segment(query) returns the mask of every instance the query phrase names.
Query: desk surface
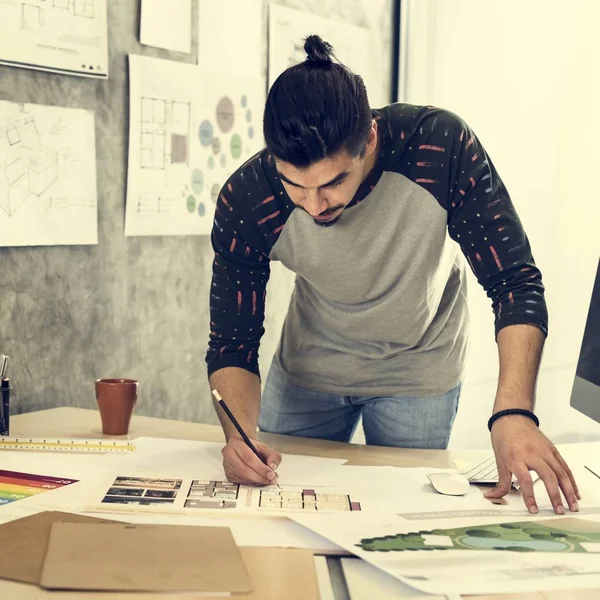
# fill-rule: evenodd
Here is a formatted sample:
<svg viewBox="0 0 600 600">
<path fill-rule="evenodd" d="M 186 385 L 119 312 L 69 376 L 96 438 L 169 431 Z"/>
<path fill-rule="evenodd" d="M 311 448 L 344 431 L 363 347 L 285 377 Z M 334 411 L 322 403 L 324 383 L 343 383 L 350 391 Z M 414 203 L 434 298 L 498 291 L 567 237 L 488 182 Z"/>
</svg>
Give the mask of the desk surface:
<svg viewBox="0 0 600 600">
<path fill-rule="evenodd" d="M 447 451 L 383 448 L 262 433 L 259 439 L 283 453 L 342 458 L 356 465 L 386 465 L 411 467 L 420 466 L 443 467 L 453 466 L 451 453 Z M 306 570 L 298 568 L 302 560 L 308 565 L 312 559 L 310 550 L 255 548 L 242 548 L 245 560 L 255 583 L 256 593 L 242 598 L 249 600 L 285 599 L 290 600 L 316 600 L 316 581 L 314 577 L 306 579 Z M 102 434 L 98 411 L 65 407 L 13 416 L 11 420 L 11 436 L 88 438 L 113 438 Z M 141 436 L 224 442 L 221 427 L 180 421 L 175 421 L 134 415 L 128 435 L 118 439 L 132 439 Z M 584 591 L 562 591 L 531 594 L 494 595 L 480 596 L 481 600 L 594 600 L 600 597 L 600 589 Z M 35 587 L 0 580 L 0 598 L 8 600 L 35 600 L 45 598 L 58 597 Z M 123 594 L 95 594 L 61 593 L 60 597 L 78 600 L 93 598 L 97 600 L 128 600 L 132 598 L 139 600 L 154 596 Z M 305 571 L 301 585 L 288 585 L 301 571 Z M 177 597 L 173 595 L 161 595 L 161 599 L 170 600 Z"/>
</svg>

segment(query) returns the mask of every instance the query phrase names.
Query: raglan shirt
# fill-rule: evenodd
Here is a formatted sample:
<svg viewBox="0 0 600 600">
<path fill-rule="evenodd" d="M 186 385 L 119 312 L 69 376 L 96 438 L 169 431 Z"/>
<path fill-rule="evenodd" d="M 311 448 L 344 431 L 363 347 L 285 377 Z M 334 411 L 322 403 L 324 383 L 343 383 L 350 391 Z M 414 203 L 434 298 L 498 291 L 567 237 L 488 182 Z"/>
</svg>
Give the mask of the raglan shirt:
<svg viewBox="0 0 600 600">
<path fill-rule="evenodd" d="M 330 227 L 319 226 L 290 200 L 278 176 L 273 158 L 265 148 L 238 169 L 224 186 L 216 204 L 212 241 L 215 253 L 210 299 L 211 329 L 207 359 L 208 374 L 234 365 L 259 375 L 258 362 L 270 261 L 279 260 L 297 276 L 275 358 L 292 384 L 328 393 L 366 397 L 405 395 L 421 397 L 439 395 L 455 387 L 463 379 L 468 330 L 465 259 L 492 302 L 496 333 L 510 324 L 532 324 L 547 334 L 547 311 L 542 280 L 525 233 L 504 184 L 473 130 L 455 113 L 429 106 L 394 104 L 372 112 L 378 126 L 380 145 L 376 164 L 342 214 L 340 220 Z"/>
</svg>

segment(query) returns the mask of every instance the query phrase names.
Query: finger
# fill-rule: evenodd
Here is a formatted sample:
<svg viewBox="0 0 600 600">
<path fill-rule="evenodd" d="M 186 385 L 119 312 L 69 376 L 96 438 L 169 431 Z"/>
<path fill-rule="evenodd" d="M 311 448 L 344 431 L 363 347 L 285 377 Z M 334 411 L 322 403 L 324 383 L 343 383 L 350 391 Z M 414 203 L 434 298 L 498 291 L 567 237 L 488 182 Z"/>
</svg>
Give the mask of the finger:
<svg viewBox="0 0 600 600">
<path fill-rule="evenodd" d="M 555 449 L 553 454 L 556 459 L 560 464 L 566 473 L 570 481 L 576 496 L 577 500 L 581 500 L 581 495 L 577 484 L 574 476 L 571 470 L 566 462 L 560 453 Z"/>
<path fill-rule="evenodd" d="M 557 478 L 560 489 L 571 511 L 578 511 L 579 509 L 576 496 L 575 491 L 566 470 L 562 466 L 559 461 L 553 458 L 548 458 L 548 466 L 553 470 Z"/>
<path fill-rule="evenodd" d="M 496 499 L 504 497 L 511 489 L 512 481 L 511 473 L 503 461 L 497 465 L 499 477 L 499 481 L 495 488 L 485 493 L 485 497 L 489 499 Z"/>
<path fill-rule="evenodd" d="M 544 483 L 555 513 L 561 515 L 565 513 L 562 496 L 561 495 L 557 476 L 551 467 L 546 462 L 542 466 L 534 468 Z"/>
<path fill-rule="evenodd" d="M 274 471 L 275 471 L 282 461 L 282 457 L 280 453 L 266 446 L 262 445 L 259 451 L 265 460 L 266 464 Z"/>
<path fill-rule="evenodd" d="M 233 446 L 234 450 L 246 466 L 254 471 L 260 478 L 262 484 L 268 484 L 275 478 L 275 474 L 273 470 L 262 462 L 251 449 L 242 442 Z"/>
<path fill-rule="evenodd" d="M 239 483 L 259 485 L 268 485 L 270 482 L 245 463 L 245 461 L 233 450 L 227 457 L 225 461 L 225 472 L 229 481 L 235 483 Z"/>
<path fill-rule="evenodd" d="M 528 510 L 532 514 L 537 514 L 539 511 L 536 501 L 533 489 L 533 481 L 528 469 L 527 468 L 524 463 L 520 463 L 518 466 L 514 467 L 513 471 L 518 481 L 523 500 Z"/>
</svg>

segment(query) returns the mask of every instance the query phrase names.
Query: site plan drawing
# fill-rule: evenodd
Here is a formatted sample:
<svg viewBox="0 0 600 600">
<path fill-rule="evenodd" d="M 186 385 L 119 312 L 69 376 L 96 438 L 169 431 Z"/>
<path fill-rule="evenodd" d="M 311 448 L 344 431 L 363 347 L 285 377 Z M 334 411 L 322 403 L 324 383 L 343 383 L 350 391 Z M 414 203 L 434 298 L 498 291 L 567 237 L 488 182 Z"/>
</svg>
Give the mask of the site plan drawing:
<svg viewBox="0 0 600 600">
<path fill-rule="evenodd" d="M 0 5 L 0 64 L 72 75 L 103 79 L 108 77 L 107 9 L 106 0 L 1 0 Z"/>
<path fill-rule="evenodd" d="M 87 110 L 0 101 L 0 225 L 3 231 L 0 241 L 0 246 L 97 244 L 97 203 L 94 114 Z"/>
<path fill-rule="evenodd" d="M 265 92 L 260 78 L 246 78 L 206 72 L 194 65 L 159 59 L 130 55 L 130 127 L 125 235 L 206 235 L 210 233 L 217 198 L 228 177 L 244 162 L 262 147 L 262 115 Z"/>
<path fill-rule="evenodd" d="M 458 528 L 455 519 L 407 522 L 397 517 L 354 519 L 342 514 L 333 514 L 324 519 L 306 513 L 289 515 L 292 519 L 416 589 L 431 594 L 486 594 L 492 589 L 497 593 L 507 593 L 592 587 L 600 573 L 600 515 L 577 517 L 559 517 L 514 521 L 506 519 L 463 518 Z"/>
</svg>

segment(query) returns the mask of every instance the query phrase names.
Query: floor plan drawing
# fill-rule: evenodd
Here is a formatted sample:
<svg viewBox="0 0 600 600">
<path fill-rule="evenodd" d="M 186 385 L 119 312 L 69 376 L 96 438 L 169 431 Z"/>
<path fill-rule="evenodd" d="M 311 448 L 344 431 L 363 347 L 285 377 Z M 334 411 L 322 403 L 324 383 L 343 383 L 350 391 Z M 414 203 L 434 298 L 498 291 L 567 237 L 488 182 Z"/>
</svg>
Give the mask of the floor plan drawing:
<svg viewBox="0 0 600 600">
<path fill-rule="evenodd" d="M 24 245 L 46 245 L 78 243 L 97 243 L 97 202 L 94 133 L 94 118 L 92 113 L 84 110 L 0 101 L 0 222 L 6 229 L 0 241 L 1 246 Z"/>
<path fill-rule="evenodd" d="M 142 96 L 140 114 L 141 118 L 140 127 L 141 136 L 140 147 L 140 165 L 142 169 L 159 169 L 163 170 L 174 164 L 189 164 L 189 145 L 191 110 L 191 103 Z"/>
</svg>

